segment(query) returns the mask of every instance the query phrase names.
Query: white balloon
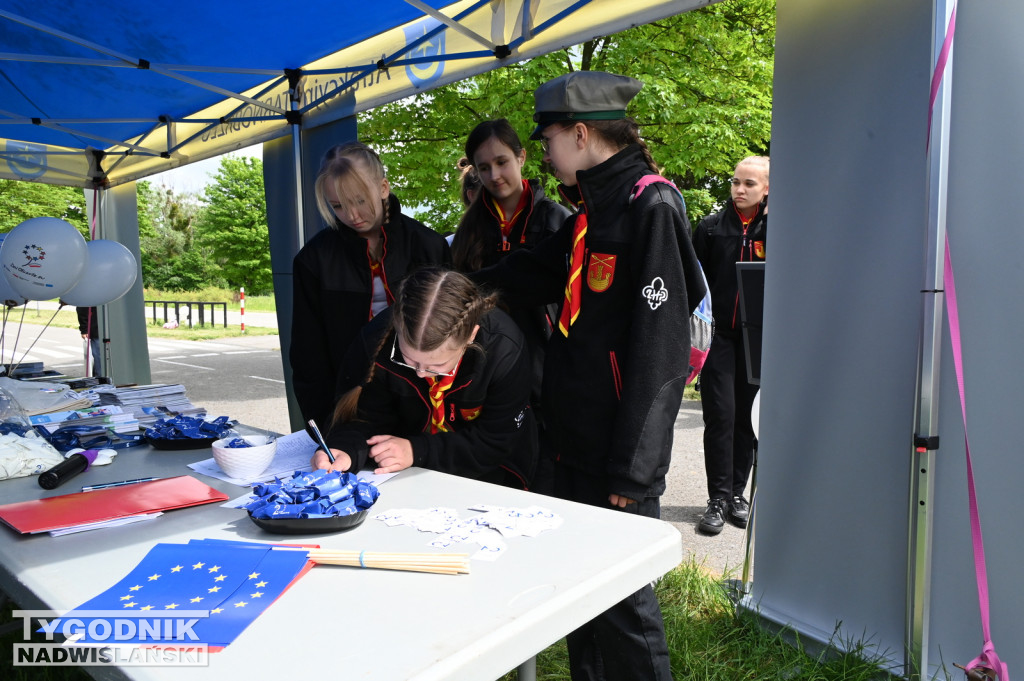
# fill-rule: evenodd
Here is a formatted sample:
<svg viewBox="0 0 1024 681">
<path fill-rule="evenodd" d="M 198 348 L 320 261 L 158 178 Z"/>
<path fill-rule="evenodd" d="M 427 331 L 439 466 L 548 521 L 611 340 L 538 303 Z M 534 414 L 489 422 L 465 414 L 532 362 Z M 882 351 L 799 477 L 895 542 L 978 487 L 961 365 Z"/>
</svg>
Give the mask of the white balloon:
<svg viewBox="0 0 1024 681">
<path fill-rule="evenodd" d="M 91 307 L 109 303 L 125 295 L 131 288 L 137 278 L 137 263 L 132 253 L 123 245 L 117 242 L 108 240 L 94 240 L 87 243 L 88 262 L 78 282 L 60 298 L 64 303 L 78 307 Z"/>
<path fill-rule="evenodd" d="M 75 227 L 60 219 L 49 217 L 39 217 L 26 220 L 13 228 L 0 245 L 0 266 L 7 281 L 15 292 L 28 300 L 47 300 L 60 297 L 77 283 L 87 263 L 88 253 L 85 240 Z"/>
<path fill-rule="evenodd" d="M 7 305 L 11 307 L 19 306 L 27 302 L 26 299 L 16 292 L 10 285 L 5 276 L 0 276 L 0 305 Z"/>
<path fill-rule="evenodd" d="M 758 389 L 752 402 L 751 419 L 751 424 L 755 438 L 759 437 L 759 421 L 760 399 L 760 393 Z"/>
</svg>

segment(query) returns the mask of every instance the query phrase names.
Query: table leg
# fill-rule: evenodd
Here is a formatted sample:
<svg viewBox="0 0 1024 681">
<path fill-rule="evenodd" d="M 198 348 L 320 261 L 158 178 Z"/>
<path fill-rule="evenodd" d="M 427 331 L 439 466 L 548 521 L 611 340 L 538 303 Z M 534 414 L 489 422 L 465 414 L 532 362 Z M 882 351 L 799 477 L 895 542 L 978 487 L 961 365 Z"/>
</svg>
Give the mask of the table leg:
<svg viewBox="0 0 1024 681">
<path fill-rule="evenodd" d="M 535 656 L 520 664 L 517 668 L 517 681 L 536 681 L 536 658 Z"/>
</svg>

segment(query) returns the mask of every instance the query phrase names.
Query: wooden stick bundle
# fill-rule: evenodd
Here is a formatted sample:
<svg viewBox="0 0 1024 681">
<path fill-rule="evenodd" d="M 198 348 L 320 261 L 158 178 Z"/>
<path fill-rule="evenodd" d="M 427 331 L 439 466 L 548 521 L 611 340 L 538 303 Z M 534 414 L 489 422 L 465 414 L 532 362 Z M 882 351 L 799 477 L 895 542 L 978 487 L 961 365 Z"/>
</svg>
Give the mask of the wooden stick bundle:
<svg viewBox="0 0 1024 681">
<path fill-rule="evenodd" d="M 309 559 L 319 564 L 386 569 L 445 574 L 469 574 L 469 554 L 394 553 L 317 549 L 313 549 L 309 551 Z"/>
</svg>

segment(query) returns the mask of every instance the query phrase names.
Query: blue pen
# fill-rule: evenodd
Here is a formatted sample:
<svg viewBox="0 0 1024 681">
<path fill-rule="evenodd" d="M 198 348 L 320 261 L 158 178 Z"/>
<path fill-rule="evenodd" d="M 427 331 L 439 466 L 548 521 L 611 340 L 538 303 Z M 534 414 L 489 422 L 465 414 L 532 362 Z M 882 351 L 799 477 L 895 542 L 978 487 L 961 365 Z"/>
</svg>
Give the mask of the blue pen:
<svg viewBox="0 0 1024 681">
<path fill-rule="evenodd" d="M 83 486 L 81 490 L 83 492 L 91 491 L 108 488 L 122 486 L 158 480 L 161 478 L 151 477 L 143 478 L 112 482 L 87 486 Z"/>
</svg>

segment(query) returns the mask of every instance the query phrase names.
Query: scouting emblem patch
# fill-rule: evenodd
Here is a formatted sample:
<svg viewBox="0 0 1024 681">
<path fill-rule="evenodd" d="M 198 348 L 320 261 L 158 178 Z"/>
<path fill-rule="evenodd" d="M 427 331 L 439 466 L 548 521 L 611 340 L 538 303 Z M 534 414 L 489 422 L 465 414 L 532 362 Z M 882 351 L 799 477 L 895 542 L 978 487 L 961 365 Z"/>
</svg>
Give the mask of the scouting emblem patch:
<svg viewBox="0 0 1024 681">
<path fill-rule="evenodd" d="M 661 304 L 667 300 L 668 296 L 668 292 L 661 277 L 655 277 L 650 284 L 644 287 L 642 294 L 647 301 L 652 310 L 656 310 Z"/>
<path fill-rule="evenodd" d="M 613 281 L 616 259 L 616 255 L 596 253 L 591 253 L 587 273 L 587 283 L 590 289 L 597 293 L 603 292 L 609 288 Z"/>
</svg>

